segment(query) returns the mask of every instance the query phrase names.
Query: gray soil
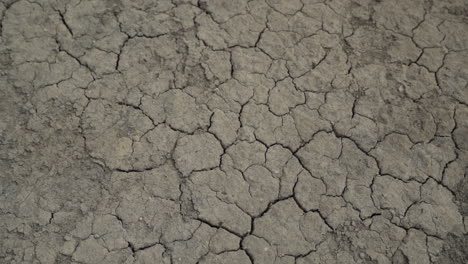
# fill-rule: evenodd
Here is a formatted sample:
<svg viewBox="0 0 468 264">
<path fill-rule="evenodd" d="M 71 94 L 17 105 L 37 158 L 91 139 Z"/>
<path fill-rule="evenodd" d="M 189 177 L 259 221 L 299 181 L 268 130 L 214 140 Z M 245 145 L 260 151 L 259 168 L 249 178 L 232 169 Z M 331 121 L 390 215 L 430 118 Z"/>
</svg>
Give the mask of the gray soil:
<svg viewBox="0 0 468 264">
<path fill-rule="evenodd" d="M 0 263 L 163 264 L 267 264 L 366 263 L 385 264 L 468 263 L 468 0 L 78 0 L 0 0 Z"/>
</svg>

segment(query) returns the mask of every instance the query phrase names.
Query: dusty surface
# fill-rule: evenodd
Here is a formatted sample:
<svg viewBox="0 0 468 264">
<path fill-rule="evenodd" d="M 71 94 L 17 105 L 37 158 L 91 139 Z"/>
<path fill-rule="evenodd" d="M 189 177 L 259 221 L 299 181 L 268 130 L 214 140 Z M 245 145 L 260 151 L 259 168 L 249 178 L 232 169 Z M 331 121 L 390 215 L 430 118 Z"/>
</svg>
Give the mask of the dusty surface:
<svg viewBox="0 0 468 264">
<path fill-rule="evenodd" d="M 468 2 L 464 0 L 351 0 L 347 1 L 283 0 L 70 0 L 1 0 L 0 11 L 0 263 L 90 263 L 236 264 L 389 263 L 468 263 Z"/>
</svg>

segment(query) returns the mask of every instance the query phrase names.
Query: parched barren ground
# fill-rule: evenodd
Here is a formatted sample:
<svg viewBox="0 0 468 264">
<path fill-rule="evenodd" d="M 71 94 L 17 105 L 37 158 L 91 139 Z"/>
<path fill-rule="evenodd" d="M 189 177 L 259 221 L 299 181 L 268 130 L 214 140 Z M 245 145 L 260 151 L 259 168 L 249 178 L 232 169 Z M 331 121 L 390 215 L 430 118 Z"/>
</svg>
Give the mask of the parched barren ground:
<svg viewBox="0 0 468 264">
<path fill-rule="evenodd" d="M 167 264 L 213 263 L 243 264 L 387 263 L 391 264 L 468 263 L 468 2 L 464 0 L 322 0 L 69 0 L 1 0 L 0 13 L 0 263 Z"/>
</svg>

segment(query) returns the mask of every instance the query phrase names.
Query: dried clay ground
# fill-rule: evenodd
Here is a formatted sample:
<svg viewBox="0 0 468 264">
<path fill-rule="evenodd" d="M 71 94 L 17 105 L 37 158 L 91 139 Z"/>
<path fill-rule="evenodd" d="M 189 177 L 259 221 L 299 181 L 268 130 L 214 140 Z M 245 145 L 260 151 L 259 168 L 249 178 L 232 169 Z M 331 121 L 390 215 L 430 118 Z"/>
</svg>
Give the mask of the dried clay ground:
<svg viewBox="0 0 468 264">
<path fill-rule="evenodd" d="M 75 264 L 340 264 L 363 263 L 387 264 L 468 263 L 468 0 L 119 0 L 1 0 L 0 13 L 0 263 Z"/>
</svg>

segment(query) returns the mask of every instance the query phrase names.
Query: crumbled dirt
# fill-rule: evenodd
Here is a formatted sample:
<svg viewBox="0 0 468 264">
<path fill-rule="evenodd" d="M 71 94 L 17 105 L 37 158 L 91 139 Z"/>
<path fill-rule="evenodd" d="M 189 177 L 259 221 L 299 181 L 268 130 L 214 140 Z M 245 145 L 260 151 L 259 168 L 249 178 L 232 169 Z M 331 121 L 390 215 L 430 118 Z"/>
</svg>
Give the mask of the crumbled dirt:
<svg viewBox="0 0 468 264">
<path fill-rule="evenodd" d="M 322 0 L 1 0 L 0 13 L 0 263 L 162 264 L 259 264 L 374 263 L 385 264 L 468 263 L 468 2 L 464 0 Z"/>
</svg>

